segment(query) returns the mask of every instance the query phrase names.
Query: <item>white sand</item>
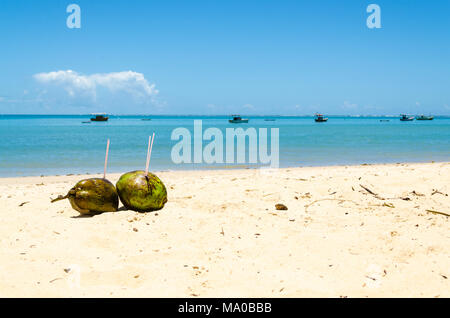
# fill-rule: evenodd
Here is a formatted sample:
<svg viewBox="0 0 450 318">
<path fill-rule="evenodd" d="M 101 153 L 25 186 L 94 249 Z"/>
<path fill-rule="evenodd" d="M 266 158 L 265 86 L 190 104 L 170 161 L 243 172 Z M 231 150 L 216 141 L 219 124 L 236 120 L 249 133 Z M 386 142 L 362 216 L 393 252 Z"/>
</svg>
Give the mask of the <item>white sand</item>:
<svg viewBox="0 0 450 318">
<path fill-rule="evenodd" d="M 450 245 L 449 216 L 429 213 L 426 208 L 450 214 L 450 163 L 386 165 L 281 169 L 275 172 L 255 170 L 164 172 L 158 174 L 168 187 L 169 201 L 163 210 L 147 214 L 125 211 L 80 218 L 67 200 L 50 204 L 50 199 L 67 192 L 82 176 L 7 178 L 0 179 L 0 234 L 0 297 L 20 296 L 55 297 L 91 296 L 174 297 L 196 296 L 207 297 L 358 297 L 450 297 Z M 285 204 L 289 211 L 277 211 L 274 206 L 277 202 Z M 362 188 L 361 184 L 385 199 L 377 198 Z M 109 179 L 115 183 L 120 175 L 110 175 Z"/>
</svg>

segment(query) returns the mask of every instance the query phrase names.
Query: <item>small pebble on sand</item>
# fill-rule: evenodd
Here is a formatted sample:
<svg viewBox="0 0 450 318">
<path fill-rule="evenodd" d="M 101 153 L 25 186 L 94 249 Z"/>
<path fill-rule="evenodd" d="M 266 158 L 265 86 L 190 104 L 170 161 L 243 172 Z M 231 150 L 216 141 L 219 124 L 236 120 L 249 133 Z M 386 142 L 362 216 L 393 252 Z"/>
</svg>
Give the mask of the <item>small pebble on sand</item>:
<svg viewBox="0 0 450 318">
<path fill-rule="evenodd" d="M 283 204 L 276 204 L 275 206 L 276 210 L 288 210 L 287 206 Z"/>
</svg>

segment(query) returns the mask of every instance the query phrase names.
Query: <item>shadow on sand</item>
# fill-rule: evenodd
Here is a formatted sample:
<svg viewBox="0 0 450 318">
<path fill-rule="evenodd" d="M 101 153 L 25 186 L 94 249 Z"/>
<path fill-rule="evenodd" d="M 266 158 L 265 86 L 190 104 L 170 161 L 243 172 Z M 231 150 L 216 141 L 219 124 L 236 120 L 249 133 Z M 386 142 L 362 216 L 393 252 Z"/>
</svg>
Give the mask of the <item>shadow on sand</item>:
<svg viewBox="0 0 450 318">
<path fill-rule="evenodd" d="M 92 218 L 93 217 L 106 213 L 116 213 L 122 211 L 128 211 L 128 209 L 126 207 L 122 206 L 116 211 L 112 212 L 103 212 L 88 214 L 82 214 L 75 216 L 71 216 L 71 218 L 76 219 Z"/>
</svg>

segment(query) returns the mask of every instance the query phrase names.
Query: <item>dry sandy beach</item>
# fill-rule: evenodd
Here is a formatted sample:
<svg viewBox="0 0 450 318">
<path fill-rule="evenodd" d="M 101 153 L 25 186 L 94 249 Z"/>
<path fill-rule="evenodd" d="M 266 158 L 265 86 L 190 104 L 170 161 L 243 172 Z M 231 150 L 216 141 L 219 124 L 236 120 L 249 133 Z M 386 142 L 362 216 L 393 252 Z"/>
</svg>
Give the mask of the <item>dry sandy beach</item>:
<svg viewBox="0 0 450 318">
<path fill-rule="evenodd" d="M 168 189 L 168 202 L 163 210 L 146 214 L 129 211 L 106 213 L 92 217 L 79 217 L 66 200 L 51 204 L 50 199 L 67 192 L 82 176 L 29 177 L 0 179 L 0 240 L 0 297 L 299 297 L 450 297 L 450 236 L 449 217 L 429 210 L 450 214 L 450 163 L 426 163 L 327 167 L 286 168 L 276 171 L 252 169 L 235 170 L 162 172 L 158 173 Z M 287 205 L 288 211 L 274 209 L 277 203 Z M 120 175 L 112 174 L 107 177 L 115 183 Z"/>
</svg>

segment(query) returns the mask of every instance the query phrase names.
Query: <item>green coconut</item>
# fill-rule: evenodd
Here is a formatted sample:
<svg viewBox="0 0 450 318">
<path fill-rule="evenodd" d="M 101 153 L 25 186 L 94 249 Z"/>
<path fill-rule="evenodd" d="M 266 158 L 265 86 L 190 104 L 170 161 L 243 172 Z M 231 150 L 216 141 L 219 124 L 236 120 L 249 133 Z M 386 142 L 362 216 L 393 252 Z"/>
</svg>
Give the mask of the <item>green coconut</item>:
<svg viewBox="0 0 450 318">
<path fill-rule="evenodd" d="M 116 189 L 112 183 L 106 179 L 96 178 L 89 179 L 85 179 L 80 181 L 68 192 L 66 196 L 61 196 L 51 201 L 52 203 L 64 199 L 69 199 L 71 206 L 82 214 L 93 214 L 105 212 L 113 212 L 118 210 L 118 203 L 119 201 Z"/>
<path fill-rule="evenodd" d="M 122 175 L 116 184 L 117 191 L 120 199 L 123 204 L 127 209 L 140 212 L 148 212 L 162 209 L 167 201 L 167 193 L 166 188 L 162 181 L 155 175 L 149 172 L 146 176 L 145 171 L 132 171 Z"/>
</svg>

